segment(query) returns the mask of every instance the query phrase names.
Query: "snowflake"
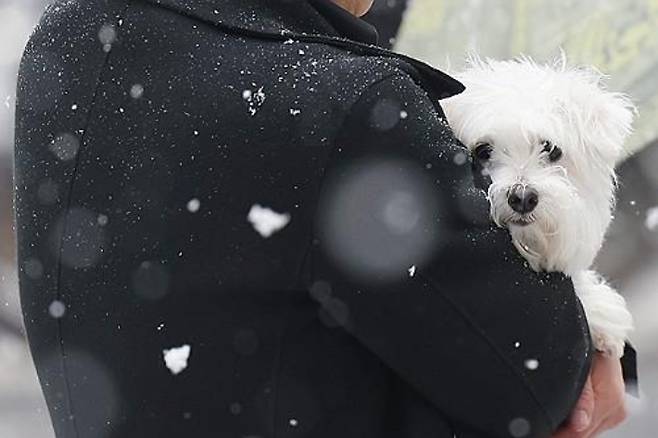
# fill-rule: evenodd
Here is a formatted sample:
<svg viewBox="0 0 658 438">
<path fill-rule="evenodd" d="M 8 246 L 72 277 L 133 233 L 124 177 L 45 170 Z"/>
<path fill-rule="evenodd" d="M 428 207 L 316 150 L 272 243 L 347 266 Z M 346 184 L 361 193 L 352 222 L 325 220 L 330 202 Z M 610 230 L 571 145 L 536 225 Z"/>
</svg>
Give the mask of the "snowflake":
<svg viewBox="0 0 658 438">
<path fill-rule="evenodd" d="M 408 272 L 410 277 L 414 277 L 414 276 L 416 272 L 416 266 L 414 265 L 408 269 Z"/>
<path fill-rule="evenodd" d="M 524 363 L 525 367 L 529 370 L 536 370 L 539 366 L 539 361 L 536 359 L 527 359 Z"/>
<path fill-rule="evenodd" d="M 278 213 L 266 207 L 256 204 L 252 206 L 248 215 L 248 221 L 252 224 L 254 228 L 262 237 L 267 238 L 276 232 L 284 228 L 290 221 L 290 215 Z"/>
<path fill-rule="evenodd" d="M 130 90 L 130 96 L 134 99 L 138 99 L 142 97 L 144 92 L 144 87 L 140 84 L 133 84 Z"/>
<path fill-rule="evenodd" d="M 200 201 L 195 198 L 190 200 L 187 204 L 187 210 L 192 213 L 195 213 L 199 211 L 200 205 Z"/>
<path fill-rule="evenodd" d="M 658 205 L 657 207 L 653 207 L 647 210 L 645 222 L 645 226 L 650 230 L 653 231 L 658 230 Z"/>
<path fill-rule="evenodd" d="M 58 300 L 54 300 L 50 305 L 48 311 L 49 309 L 49 314 L 54 318 L 58 319 L 63 317 L 65 313 L 66 309 L 66 307 L 64 303 Z"/>
<path fill-rule="evenodd" d="M 455 164 L 460 166 L 464 164 L 468 161 L 468 157 L 465 153 L 460 151 L 456 153 L 453 157 L 453 161 Z"/>
<path fill-rule="evenodd" d="M 248 103 L 248 111 L 252 116 L 256 114 L 258 110 L 264 103 L 266 99 L 266 95 L 264 92 L 264 87 L 262 86 L 255 91 L 248 89 L 244 90 L 242 94 L 243 99 Z M 251 84 L 255 87 L 257 85 Z"/>
<path fill-rule="evenodd" d="M 164 349 L 163 352 L 164 360 L 167 367 L 174 375 L 178 374 L 186 368 L 188 364 L 188 360 L 191 350 L 191 345 L 185 344 L 181 346 L 168 349 Z"/>
</svg>

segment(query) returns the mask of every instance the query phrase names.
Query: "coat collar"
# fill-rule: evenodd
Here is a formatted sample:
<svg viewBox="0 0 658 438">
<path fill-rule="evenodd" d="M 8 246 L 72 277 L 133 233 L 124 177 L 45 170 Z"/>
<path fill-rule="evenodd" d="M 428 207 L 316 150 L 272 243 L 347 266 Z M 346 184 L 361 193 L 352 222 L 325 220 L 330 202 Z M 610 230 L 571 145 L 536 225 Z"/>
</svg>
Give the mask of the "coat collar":
<svg viewBox="0 0 658 438">
<path fill-rule="evenodd" d="M 283 41 L 291 39 L 311 43 L 319 43 L 337 47 L 366 56 L 377 56 L 397 59 L 411 65 L 417 71 L 424 88 L 437 99 L 443 99 L 462 92 L 465 88 L 460 82 L 446 74 L 418 60 L 368 44 L 347 39 L 339 33 L 315 7 L 305 0 L 146 0 L 146 1 L 217 26 L 227 33 L 254 38 Z"/>
<path fill-rule="evenodd" d="M 377 45 L 379 38 L 376 28 L 365 21 L 356 17 L 330 0 L 307 0 L 337 32 L 341 36 L 348 39 L 370 45 Z"/>
</svg>

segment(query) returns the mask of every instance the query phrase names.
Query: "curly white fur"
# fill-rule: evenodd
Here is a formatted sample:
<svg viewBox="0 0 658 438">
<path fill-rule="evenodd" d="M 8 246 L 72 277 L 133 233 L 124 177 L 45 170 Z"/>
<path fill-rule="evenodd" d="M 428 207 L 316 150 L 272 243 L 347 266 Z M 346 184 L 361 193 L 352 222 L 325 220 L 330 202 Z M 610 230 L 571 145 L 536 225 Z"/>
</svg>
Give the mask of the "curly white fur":
<svg viewBox="0 0 658 438">
<path fill-rule="evenodd" d="M 457 137 L 472 151 L 483 145 L 489 148 L 490 154 L 480 165 L 493 181 L 488 191 L 492 218 L 500 226 L 508 228 L 515 246 L 535 270 L 560 271 L 572 277 L 576 291 L 584 306 L 596 348 L 612 355 L 622 356 L 625 341 L 633 326 L 632 318 L 622 297 L 597 274 L 589 270 L 602 244 L 611 219 L 616 183 L 614 167 L 623 152 L 623 142 L 630 133 L 635 109 L 627 97 L 622 94 L 608 91 L 602 86 L 602 75 L 593 69 L 569 68 L 564 57 L 551 64 L 541 65 L 526 57 L 508 61 L 483 60 L 473 57 L 464 71 L 455 75 L 466 85 L 466 92 L 441 102 L 447 118 Z M 538 202 L 533 211 L 520 213 L 511 208 L 509 198 L 512 187 L 532 188 L 538 194 Z M 560 158 L 551 162 L 545 144 L 559 147 L 563 153 Z"/>
</svg>

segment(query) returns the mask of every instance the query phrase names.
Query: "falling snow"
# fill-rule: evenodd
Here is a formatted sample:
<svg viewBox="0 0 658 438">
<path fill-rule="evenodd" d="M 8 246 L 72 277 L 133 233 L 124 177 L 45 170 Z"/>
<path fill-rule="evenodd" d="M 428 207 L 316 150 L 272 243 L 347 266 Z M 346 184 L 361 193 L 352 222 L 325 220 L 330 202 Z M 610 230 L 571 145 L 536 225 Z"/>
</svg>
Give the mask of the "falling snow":
<svg viewBox="0 0 658 438">
<path fill-rule="evenodd" d="M 63 161 L 68 161 L 75 158 L 80 147 L 78 138 L 74 135 L 69 133 L 63 133 L 59 135 L 50 143 L 49 148 L 54 155 L 59 159 Z"/>
<path fill-rule="evenodd" d="M 63 317 L 65 313 L 66 309 L 66 307 L 64 303 L 58 300 L 54 300 L 49 306 L 49 314 L 54 318 L 58 319 Z"/>
<path fill-rule="evenodd" d="M 242 412 L 242 408 L 241 404 L 237 402 L 234 402 L 229 405 L 229 411 L 234 415 L 238 415 Z"/>
<path fill-rule="evenodd" d="M 468 160 L 468 159 L 467 155 L 463 152 L 457 152 L 453 157 L 453 162 L 457 165 L 461 165 L 465 164 Z"/>
<path fill-rule="evenodd" d="M 527 437 L 531 430 L 531 426 L 528 420 L 521 418 L 516 418 L 509 422 L 508 428 L 511 436 L 515 438 L 520 438 Z"/>
<path fill-rule="evenodd" d="M 36 279 L 40 278 L 43 274 L 44 270 L 43 266 L 39 260 L 35 259 L 29 259 L 24 262 L 23 268 L 25 273 L 28 277 L 32 279 Z"/>
<path fill-rule="evenodd" d="M 536 359 L 527 359 L 524 363 L 525 367 L 529 370 L 534 370 L 538 369 L 539 365 L 539 361 Z"/>
<path fill-rule="evenodd" d="M 187 210 L 192 213 L 195 213 L 199 211 L 200 207 L 200 201 L 195 198 L 190 200 L 187 204 Z"/>
<path fill-rule="evenodd" d="M 164 349 L 163 352 L 164 360 L 167 367 L 171 372 L 172 374 L 176 375 L 180 373 L 187 368 L 188 364 L 188 360 L 191 350 L 191 345 L 185 344 L 181 346 L 169 349 Z"/>
<path fill-rule="evenodd" d="M 252 224 L 254 228 L 262 237 L 267 238 L 276 232 L 282 229 L 289 223 L 291 218 L 289 214 L 285 213 L 286 214 L 277 213 L 269 208 L 260 206 L 258 203 L 252 206 L 248 216 L 248 221 Z"/>
<path fill-rule="evenodd" d="M 110 52 L 112 45 L 115 41 L 117 37 L 116 29 L 113 25 L 109 24 L 105 24 L 100 28 L 98 35 L 99 40 L 101 43 L 105 52 Z"/>
<path fill-rule="evenodd" d="M 399 103 L 389 99 L 383 98 L 372 108 L 371 117 L 371 122 L 376 129 L 383 131 L 388 131 L 394 128 L 400 121 L 400 119 L 404 119 L 406 117 L 402 117 L 403 112 L 406 114 L 406 112 L 402 111 L 400 109 Z"/>
<path fill-rule="evenodd" d="M 646 216 L 645 223 L 646 228 L 652 231 L 654 231 L 658 230 L 658 206 L 651 208 L 647 210 Z"/>
<path fill-rule="evenodd" d="M 103 209 L 111 216 L 112 226 L 101 231 L 96 226 L 105 227 L 110 220 L 107 215 L 97 213 L 97 211 L 79 212 L 80 218 L 72 221 L 68 219 L 62 223 L 74 223 L 69 228 L 80 229 L 86 240 L 77 241 L 75 235 L 70 236 L 74 244 L 67 247 L 70 252 L 91 239 L 91 246 L 94 251 L 90 254 L 84 254 L 74 253 L 68 256 L 71 262 L 64 262 L 74 267 L 80 266 L 84 267 L 93 265 L 95 260 L 100 256 L 94 253 L 100 251 L 103 233 L 107 233 L 110 238 L 123 237 L 119 234 L 110 236 L 110 232 L 118 233 L 124 220 L 121 213 L 115 210 Z M 414 230 L 421 228 L 423 215 L 415 215 L 408 213 L 415 211 L 412 207 L 417 204 L 424 205 L 423 199 L 417 203 L 404 193 L 395 192 L 388 194 L 382 208 L 371 210 L 383 213 L 381 223 L 396 234 L 405 237 Z M 154 261 L 147 261 L 135 267 L 136 271 L 133 280 L 133 287 L 131 293 L 137 294 L 141 298 L 147 298 L 153 300 L 160 299 L 167 293 L 170 281 L 168 270 L 163 267 L 159 259 Z M 41 146 L 50 154 L 53 161 L 59 160 L 65 163 L 56 163 L 59 167 L 73 163 L 81 146 L 82 134 L 76 131 L 77 127 L 63 129 L 72 129 L 71 133 L 57 135 L 58 131 L 48 133 L 50 137 Z M 270 208 L 255 204 L 249 212 L 247 218 L 254 228 L 262 237 L 266 238 L 283 229 L 289 224 L 292 216 L 288 213 L 278 213 Z M 275 101 L 275 89 L 252 84 L 253 88 L 242 91 L 242 97 L 245 103 L 241 102 L 239 97 L 242 87 L 250 87 L 249 83 L 243 83 L 234 91 L 233 98 L 238 105 L 240 111 L 244 111 L 244 107 L 239 105 L 247 105 L 249 114 L 255 115 L 264 104 L 266 99 L 265 87 L 270 97 L 269 104 Z M 34 196 L 42 206 L 54 205 L 62 200 L 68 192 L 65 183 L 60 186 L 48 178 L 54 178 L 54 172 L 41 174 L 42 181 L 35 180 L 33 188 L 38 184 Z M 383 130 L 392 129 L 397 123 L 408 118 L 409 114 L 405 110 L 400 111 L 398 106 L 392 105 L 388 102 L 383 102 L 372 115 L 377 127 Z M 191 345 L 185 344 L 180 346 L 162 350 L 166 366 L 174 376 L 187 369 L 191 351 Z M 135 99 L 135 101 L 125 102 L 125 113 L 137 114 L 136 108 L 143 106 L 147 108 L 152 103 L 145 101 L 136 101 L 144 97 L 144 86 L 140 84 L 131 85 L 130 78 L 122 78 L 120 83 L 123 98 L 128 90 L 130 98 Z M 331 316 L 339 321 L 345 319 L 335 316 L 341 312 L 345 313 L 346 306 L 331 296 L 331 288 L 327 283 L 319 287 L 316 282 L 310 293 L 324 303 L 328 303 L 327 307 L 331 312 Z M 20 266 L 27 277 L 25 281 L 36 283 L 52 277 L 51 267 L 46 262 L 46 272 L 40 260 L 35 259 L 26 259 Z M 67 312 L 67 306 L 63 301 L 55 300 L 48 305 L 48 300 L 40 306 L 41 313 L 47 305 L 49 315 L 53 318 L 77 318 L 79 313 L 82 309 L 72 301 Z M 98 40 L 94 42 L 98 51 L 103 50 L 108 53 L 117 40 L 117 33 L 123 21 L 118 19 L 118 26 L 107 24 L 101 27 L 97 35 Z M 278 109 L 281 116 L 287 116 L 286 108 L 292 117 L 299 116 L 304 110 L 304 116 L 294 120 L 300 122 L 312 116 L 313 109 L 293 99 L 285 99 Z M 235 340 L 236 349 L 243 355 L 252 354 L 258 346 L 258 339 L 253 331 L 241 330 Z M 531 424 L 525 418 L 517 418 L 510 420 L 512 416 L 501 419 L 503 428 L 508 421 L 510 436 L 515 437 L 524 437 L 529 435 L 531 431 Z M 391 269 L 387 263 L 381 263 L 381 269 L 375 259 L 371 264 L 376 267 L 369 271 L 370 267 L 362 268 L 363 271 L 380 273 L 376 269 L 395 271 L 398 276 L 406 269 L 410 277 L 414 277 L 416 273 L 416 264 L 407 269 L 410 258 L 406 255 L 402 262 L 393 264 Z M 653 231 L 658 230 L 658 206 L 647 209 L 644 223 L 647 229 Z M 78 100 L 81 104 L 73 103 L 67 100 L 62 103 L 61 109 L 75 111 L 86 108 L 83 100 Z M 166 206 L 168 212 L 176 209 L 186 215 L 182 207 L 193 193 L 187 192 L 184 198 L 180 198 L 175 206 Z M 186 208 L 189 213 L 196 213 L 200 211 L 201 203 L 199 199 L 194 198 L 187 201 Z M 468 162 L 469 158 L 468 154 L 460 152 L 451 157 L 456 165 L 462 165 Z M 535 359 L 528 359 L 524 361 L 522 355 L 521 360 L 527 370 L 535 370 L 539 369 L 539 361 Z M 294 55 L 306 56 L 305 50 L 286 46 L 279 49 L 288 51 Z M 153 320 L 148 327 L 152 331 L 162 331 L 165 326 L 164 321 L 158 324 L 158 320 Z M 299 421 L 295 418 L 291 418 L 290 413 L 282 420 L 293 428 L 298 427 Z M 243 407 L 236 402 L 230 405 L 230 412 L 236 415 L 241 414 Z M 199 128 L 204 132 L 204 136 L 210 137 L 213 130 L 206 125 L 200 124 Z M 210 196 L 202 198 L 204 203 L 204 213 L 209 213 Z M 170 262 L 173 255 L 181 248 L 177 248 L 172 254 L 169 248 L 163 258 Z M 12 96 L 8 96 L 4 101 L 4 106 L 9 110 L 12 106 Z M 89 162 L 85 152 L 85 160 L 80 160 L 85 166 L 89 166 L 94 157 L 89 153 Z M 188 419 L 192 418 L 192 413 L 179 411 L 176 415 Z M 184 247 L 186 257 L 194 255 L 195 248 Z M 352 244 L 360 240 L 351 238 L 357 233 L 345 233 Z M 156 95 L 150 96 L 154 89 L 149 88 L 147 96 L 157 102 Z M 381 251 L 377 256 L 381 255 L 390 259 L 389 251 Z M 413 252 L 414 257 L 410 259 L 422 264 L 420 257 Z M 151 352 L 157 355 L 160 348 L 172 344 L 163 344 Z M 200 360 L 200 356 L 195 342 L 195 360 Z M 514 342 L 512 338 L 514 348 L 518 349 L 522 346 L 520 341 Z M 282 44 L 286 45 L 296 44 L 294 40 L 290 39 Z M 387 181 L 389 176 L 385 173 L 378 181 Z M 152 80 L 137 77 L 132 80 L 143 80 L 150 84 Z M 239 220 L 244 220 L 245 207 L 240 214 Z M 193 406 L 185 406 L 186 409 L 194 410 L 196 416 L 197 409 Z M 191 132 L 189 125 L 185 125 L 186 136 Z M 378 247 L 380 241 L 373 240 L 372 247 Z M 200 214 L 187 216 L 197 219 L 202 218 Z M 158 357 L 153 357 L 154 366 L 158 365 Z M 157 257 L 161 255 L 145 254 L 144 257 Z M 292 212 L 292 204 L 288 207 L 285 203 L 282 208 L 288 208 Z M 345 191 L 355 191 L 355 187 L 348 187 Z M 166 330 L 158 335 L 163 336 L 171 330 Z M 432 168 L 431 163 L 426 163 L 427 170 Z M 179 251 L 177 257 L 183 257 L 183 251 Z M 355 259 L 360 257 L 361 253 L 354 251 L 356 255 Z M 118 108 L 117 112 L 124 113 L 124 108 Z M 97 392 L 104 394 L 111 392 L 104 390 Z M 97 29 L 97 27 L 92 30 L 92 39 Z M 215 16 L 221 13 L 217 10 L 213 10 Z M 144 207 L 149 208 L 157 203 L 149 204 Z M 291 103 L 300 108 L 290 108 Z M 195 136 L 199 136 L 199 131 L 193 131 Z M 355 185 L 357 187 L 363 186 L 367 188 L 367 184 Z M 636 206 L 635 201 L 631 201 L 630 206 Z M 352 212 L 348 209 L 335 210 L 340 211 Z M 134 181 L 126 181 L 130 185 L 134 185 Z M 63 69 L 57 76 L 61 79 Z M 543 369 L 547 368 L 547 363 L 543 363 Z M 295 220 L 300 220 L 302 216 L 298 215 Z M 307 422 L 302 415 L 302 420 L 308 426 Z M 507 349 L 510 345 L 510 340 L 507 340 Z M 166 108 L 156 110 L 166 112 Z M 413 117 L 421 117 L 414 112 Z M 368 251 L 369 254 L 375 254 L 375 251 Z M 321 132 L 318 136 L 329 134 Z M 142 250 L 150 249 L 145 245 Z M 250 226 L 242 222 L 243 227 Z M 341 224 L 345 221 L 334 221 Z M 122 146 L 118 141 L 116 146 Z M 317 62 L 311 64 L 316 67 Z M 99 166 L 106 163 L 99 162 Z M 85 259 L 92 259 L 89 263 Z M 48 76 L 46 71 L 43 76 Z M 68 75 L 65 71 L 64 78 Z M 213 200 L 213 205 L 218 202 Z M 517 354 L 522 354 L 521 349 Z M 45 257 L 44 262 L 49 261 Z M 111 420 L 107 420 L 108 426 Z"/>
<path fill-rule="evenodd" d="M 408 269 L 408 272 L 410 277 L 414 277 L 414 276 L 416 272 L 416 266 L 414 265 Z"/>
<path fill-rule="evenodd" d="M 108 216 L 102 214 L 98 216 L 98 220 L 97 221 L 100 226 L 104 226 L 108 224 L 109 220 Z"/>
<path fill-rule="evenodd" d="M 144 92 L 144 87 L 140 84 L 135 84 L 131 87 L 130 92 L 130 96 L 134 99 L 138 99 L 142 97 Z"/>
</svg>

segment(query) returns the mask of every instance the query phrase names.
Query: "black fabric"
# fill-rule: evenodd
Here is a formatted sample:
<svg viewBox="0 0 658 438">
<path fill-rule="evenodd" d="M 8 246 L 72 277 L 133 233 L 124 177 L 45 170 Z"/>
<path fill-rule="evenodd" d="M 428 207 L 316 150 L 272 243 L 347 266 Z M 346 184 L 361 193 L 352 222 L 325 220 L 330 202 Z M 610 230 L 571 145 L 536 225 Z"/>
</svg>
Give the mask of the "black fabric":
<svg viewBox="0 0 658 438">
<path fill-rule="evenodd" d="M 19 75 L 15 156 L 16 220 L 21 300 L 30 344 L 57 438 L 270 436 L 309 437 L 508 437 L 511 426 L 529 425 L 530 436 L 545 437 L 567 416 L 587 376 L 591 354 L 587 325 L 569 281 L 560 275 L 538 275 L 526 268 L 503 230 L 492 229 L 486 220 L 486 202 L 472 187 L 469 165 L 455 165 L 455 155 L 463 152 L 441 119 L 437 98 L 459 92 L 459 83 L 422 63 L 342 38 L 311 5 L 247 0 L 132 1 L 116 0 L 60 1 L 49 7 L 26 48 Z M 384 217 L 367 207 L 371 185 L 359 186 L 365 203 L 333 211 L 365 233 L 349 236 L 355 248 L 367 247 L 375 229 L 381 254 L 390 255 L 389 275 L 368 280 L 344 271 L 325 233 L 331 187 L 375 155 L 388 164 L 386 188 L 398 190 Z M 290 223 L 266 239 L 247 220 L 256 204 L 290 215 Z M 164 365 L 163 350 L 190 345 L 188 368 L 175 375 Z M 393 216 L 393 234 L 381 234 L 377 219 Z M 423 257 L 409 259 L 416 241 L 430 249 Z M 414 189 L 429 195 L 427 208 L 414 204 Z M 538 360 L 538 369 L 528 369 L 526 360 Z M 424 211 L 417 220 L 408 212 Z"/>
<path fill-rule="evenodd" d="M 433 98 L 443 99 L 461 92 L 464 88 L 462 84 L 448 75 L 428 65 L 413 58 L 370 45 L 351 40 L 337 34 L 335 30 L 307 0 L 243 0 L 239 2 L 235 0 L 140 0 L 156 4 L 184 15 L 192 17 L 219 27 L 222 31 L 232 35 L 249 36 L 266 40 L 287 41 L 291 38 L 298 42 L 319 43 L 350 51 L 356 54 L 394 59 L 410 65 L 414 69 L 409 73 L 414 75 Z"/>
<path fill-rule="evenodd" d="M 365 21 L 355 17 L 344 9 L 329 0 L 308 0 L 318 11 L 332 26 L 336 30 L 338 34 L 346 38 L 366 44 L 374 45 L 378 43 L 378 36 L 377 29 Z"/>
<path fill-rule="evenodd" d="M 639 387 L 639 381 L 637 359 L 637 354 L 635 348 L 630 343 L 626 343 L 624 350 L 624 354 L 621 360 L 624 381 L 626 386 L 626 392 L 634 397 L 639 398 L 640 394 Z"/>
<path fill-rule="evenodd" d="M 467 165 L 455 165 L 455 157 L 465 152 L 439 116 L 443 114 L 405 74 L 397 74 L 373 84 L 353 107 L 335 144 L 340 148 L 332 159 L 326 185 L 329 193 L 321 197 L 320 225 L 331 217 L 331 210 L 343 207 L 360 220 L 356 230 L 352 229 L 346 239 L 359 235 L 365 243 L 373 229 L 379 229 L 378 240 L 392 240 L 386 247 L 404 252 L 405 241 L 416 239 L 413 235 L 390 235 L 378 225 L 381 218 L 371 213 L 381 209 L 382 192 L 407 193 L 413 190 L 435 194 L 439 201 L 429 215 L 433 223 L 418 225 L 421 240 L 439 241 L 438 249 L 423 262 L 417 262 L 415 276 L 408 276 L 405 267 L 414 265 L 414 259 L 402 260 L 397 268 L 403 275 L 380 284 L 372 284 L 372 277 L 362 280 L 358 274 L 351 274 L 324 248 L 334 246 L 320 235 L 311 262 L 312 279 L 331 279 L 332 300 L 326 297 L 318 301 L 330 312 L 344 303 L 349 312 L 344 325 L 365 345 L 457 424 L 458 437 L 463 433 L 508 436 L 510 423 L 520 417 L 530 422 L 534 436 L 547 436 L 567 415 L 588 371 L 589 343 L 581 314 L 572 312 L 580 306 L 569 286 L 570 281 L 560 274 L 536 274 L 530 271 L 509 241 L 507 233 L 486 222 L 487 202 L 483 193 L 469 189 L 474 184 Z M 400 167 L 399 175 L 363 188 L 356 202 L 323 202 L 324 196 L 330 197 L 334 187 L 349 185 L 356 166 L 365 172 L 383 159 Z M 391 126 L 374 117 L 381 111 L 382 102 L 395 113 L 404 112 L 407 116 Z M 561 344 L 575 327 L 581 327 L 575 344 Z M 539 368 L 529 371 L 527 359 L 538 358 Z M 499 386 L 500 391 L 484 392 L 480 388 Z M 453 205 L 460 198 L 467 208 Z M 520 282 L 499 283 L 502 279 L 514 279 Z M 570 388 L 571 398 L 565 398 L 565 388 Z M 422 175 L 421 181 L 412 183 L 416 175 Z M 564 357 L 581 358 L 570 363 Z M 431 357 L 440 357 L 440 366 Z"/>
<path fill-rule="evenodd" d="M 379 37 L 379 44 L 385 48 L 390 49 L 395 45 L 400 27 L 403 21 L 403 18 L 408 6 L 408 0 L 397 0 L 393 1 L 375 1 L 372 8 L 362 19 L 371 24 L 377 29 Z"/>
</svg>

